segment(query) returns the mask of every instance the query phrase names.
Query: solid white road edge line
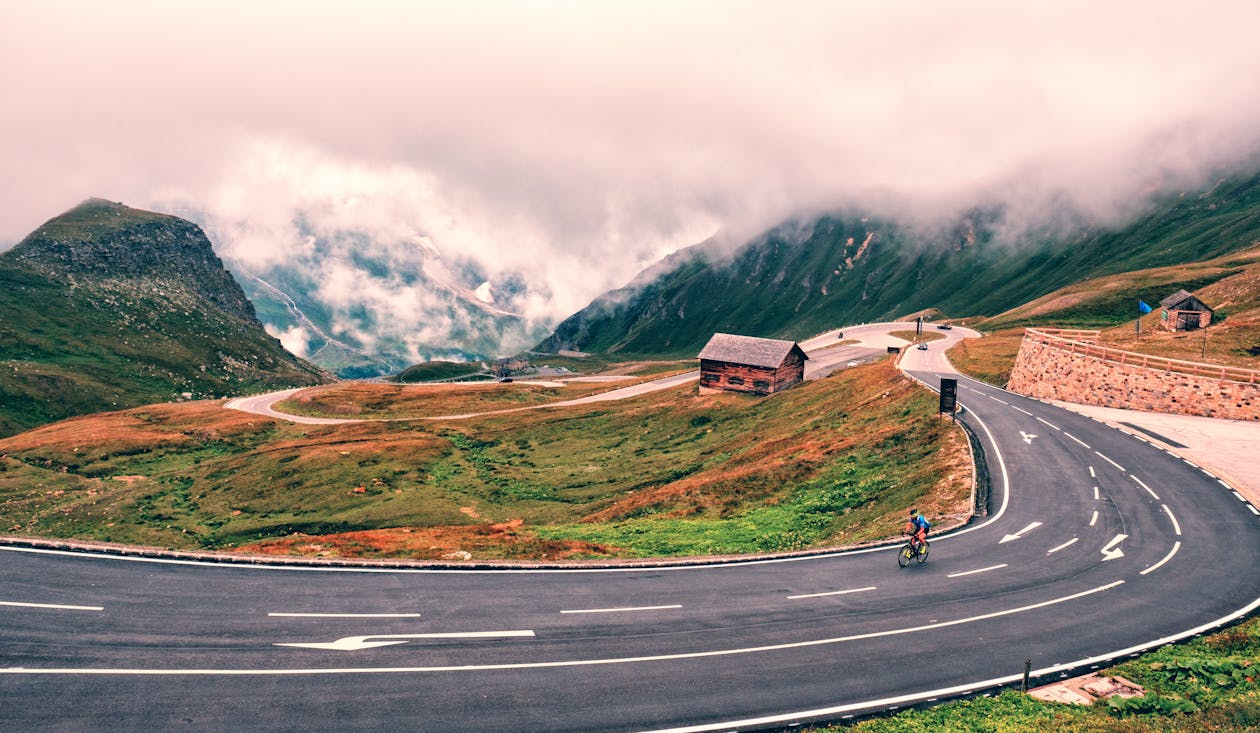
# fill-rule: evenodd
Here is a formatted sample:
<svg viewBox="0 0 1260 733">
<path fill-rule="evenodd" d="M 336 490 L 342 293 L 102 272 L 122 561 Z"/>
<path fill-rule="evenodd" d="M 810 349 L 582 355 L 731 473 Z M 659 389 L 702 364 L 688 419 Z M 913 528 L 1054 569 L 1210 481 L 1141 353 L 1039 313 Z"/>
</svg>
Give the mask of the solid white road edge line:
<svg viewBox="0 0 1260 733">
<path fill-rule="evenodd" d="M 1178 551 L 1181 545 L 1181 541 L 1176 541 L 1170 551 L 1165 557 L 1155 564 L 1140 572 L 1140 575 L 1145 575 L 1154 571 L 1169 561 Z"/>
<path fill-rule="evenodd" d="M 1001 677 L 950 687 L 893 697 L 749 719 L 726 721 L 717 723 L 650 731 L 647 733 L 699 733 L 787 722 L 811 718 L 821 718 L 854 711 L 885 709 L 892 705 L 922 701 L 945 696 L 953 696 L 975 691 L 1012 684 L 1021 680 L 1022 672 Z M 1186 631 L 1104 654 L 1033 670 L 1029 676 L 1042 677 L 1083 668 L 1089 665 L 1108 662 L 1126 656 L 1146 651 L 1207 632 L 1245 616 L 1260 607 L 1260 598 L 1234 613 Z"/>
<path fill-rule="evenodd" d="M 787 596 L 786 599 L 801 599 L 821 597 L 856 593 L 877 590 L 876 586 L 870 586 L 866 587 L 835 591 L 809 594 Z"/>
<path fill-rule="evenodd" d="M 1104 585 L 1057 598 L 1013 608 L 944 622 L 847 636 L 753 647 L 635 657 L 560 661 L 418 667 L 310 668 L 304 669 L 189 669 L 89 668 L 0 668 L 0 674 L 60 675 L 193 676 L 285 676 L 339 674 L 428 673 L 556 668 L 652 662 L 729 656 L 822 646 L 867 639 L 903 635 L 968 624 L 1027 612 L 1075 600 L 1112 589 L 1125 584 L 1126 580 L 1120 579 Z M 367 638 L 404 638 L 405 635 L 381 635 Z"/>
<path fill-rule="evenodd" d="M 47 604 L 23 602 L 18 602 L 0 601 L 0 606 L 13 607 L 42 609 L 61 610 L 90 611 L 103 611 L 104 607 L 98 606 L 64 605 L 58 604 Z"/>
<path fill-rule="evenodd" d="M 561 610 L 560 614 L 606 613 L 633 612 L 683 608 L 680 604 L 668 605 L 607 608 L 587 609 Z"/>
</svg>

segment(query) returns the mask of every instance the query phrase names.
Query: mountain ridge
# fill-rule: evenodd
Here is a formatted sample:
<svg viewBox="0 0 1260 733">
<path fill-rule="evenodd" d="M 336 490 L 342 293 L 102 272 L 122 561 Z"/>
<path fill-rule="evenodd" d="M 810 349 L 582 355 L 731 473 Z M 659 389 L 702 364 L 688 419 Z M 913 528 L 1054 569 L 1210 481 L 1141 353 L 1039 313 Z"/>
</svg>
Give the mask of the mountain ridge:
<svg viewBox="0 0 1260 733">
<path fill-rule="evenodd" d="M 306 385 L 330 381 L 330 374 L 293 356 L 263 329 L 250 301 L 216 255 L 201 228 L 178 217 L 135 209 L 101 199 L 90 199 L 45 223 L 0 257 L 0 436 L 71 416 L 163 401 L 221 396 L 251 389 Z"/>
</svg>

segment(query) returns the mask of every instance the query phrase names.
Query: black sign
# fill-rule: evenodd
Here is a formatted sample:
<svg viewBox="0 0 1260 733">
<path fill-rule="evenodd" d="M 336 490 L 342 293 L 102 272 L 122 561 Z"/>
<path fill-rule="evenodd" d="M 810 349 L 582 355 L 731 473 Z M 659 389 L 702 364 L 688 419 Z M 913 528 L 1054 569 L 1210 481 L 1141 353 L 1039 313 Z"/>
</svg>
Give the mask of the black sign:
<svg viewBox="0 0 1260 733">
<path fill-rule="evenodd" d="M 953 378 L 941 378 L 939 408 L 941 413 L 948 413 L 952 414 L 956 410 L 957 400 L 957 380 Z"/>
</svg>

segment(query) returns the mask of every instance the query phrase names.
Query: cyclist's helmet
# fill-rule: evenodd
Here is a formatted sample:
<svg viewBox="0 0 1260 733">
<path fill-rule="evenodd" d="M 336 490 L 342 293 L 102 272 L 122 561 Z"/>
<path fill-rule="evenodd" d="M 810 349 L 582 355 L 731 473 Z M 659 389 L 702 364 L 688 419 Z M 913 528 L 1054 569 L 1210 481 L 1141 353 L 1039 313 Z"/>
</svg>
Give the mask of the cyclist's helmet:
<svg viewBox="0 0 1260 733">
<path fill-rule="evenodd" d="M 918 512 L 917 508 L 911 508 L 909 511 L 909 515 L 913 517 L 914 516 L 918 514 Z"/>
</svg>

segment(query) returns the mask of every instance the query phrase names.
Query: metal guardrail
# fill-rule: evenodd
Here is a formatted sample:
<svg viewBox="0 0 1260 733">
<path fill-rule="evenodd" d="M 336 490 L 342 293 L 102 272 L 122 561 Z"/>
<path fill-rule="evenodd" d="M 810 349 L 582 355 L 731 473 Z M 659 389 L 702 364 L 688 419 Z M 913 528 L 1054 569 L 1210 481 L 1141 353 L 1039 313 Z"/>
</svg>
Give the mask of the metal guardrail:
<svg viewBox="0 0 1260 733">
<path fill-rule="evenodd" d="M 1170 372 L 1217 378 L 1221 380 L 1253 384 L 1260 383 L 1260 371 L 1237 367 L 1221 366 L 1148 355 L 1104 347 L 1079 339 L 1070 338 L 1067 334 L 1093 334 L 1097 337 L 1098 331 L 1081 331 L 1027 328 L 1025 333 L 1034 339 L 1067 351 L 1123 365 L 1129 365 Z"/>
</svg>

